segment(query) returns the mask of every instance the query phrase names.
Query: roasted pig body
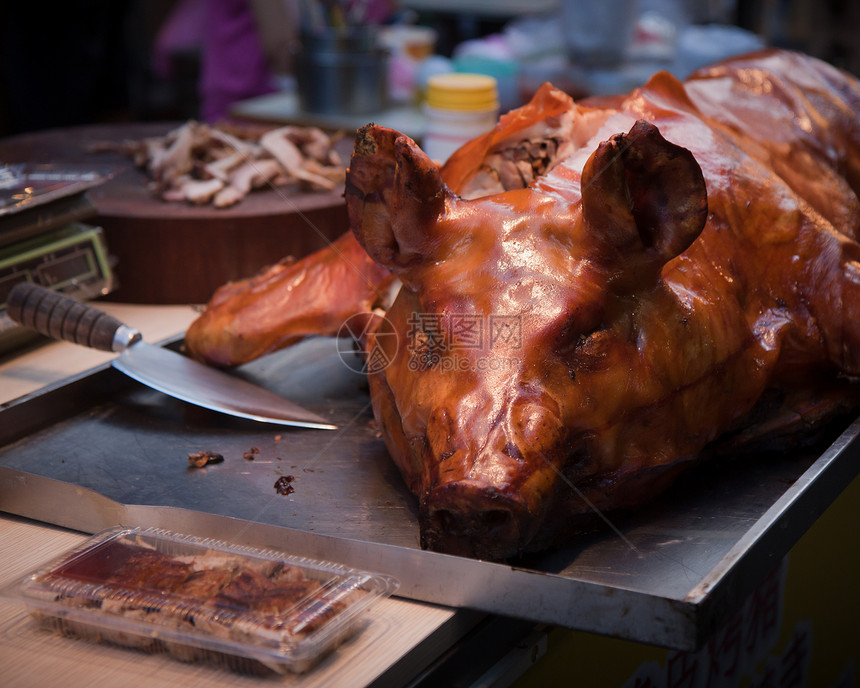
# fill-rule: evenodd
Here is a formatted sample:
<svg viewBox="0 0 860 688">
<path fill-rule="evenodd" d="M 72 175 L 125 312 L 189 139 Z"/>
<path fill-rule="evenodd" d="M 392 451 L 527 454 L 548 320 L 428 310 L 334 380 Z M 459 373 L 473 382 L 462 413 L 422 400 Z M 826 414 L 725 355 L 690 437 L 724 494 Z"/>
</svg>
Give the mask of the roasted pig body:
<svg viewBox="0 0 860 688">
<path fill-rule="evenodd" d="M 388 364 L 368 374 L 374 412 L 391 455 L 418 501 L 422 547 L 496 560 L 551 545 L 571 535 L 594 515 L 636 506 L 652 498 L 726 434 L 782 412 L 789 401 L 824 397 L 828 409 L 854 406 L 860 396 L 860 207 L 860 83 L 826 64 L 794 53 L 768 52 L 704 68 L 683 84 L 664 72 L 613 105 L 576 103 L 546 84 L 530 104 L 503 117 L 496 130 L 459 150 L 441 171 L 408 137 L 373 125 L 359 131 L 345 186 L 351 229 L 368 255 L 403 284 L 396 298 L 364 345 Z"/>
</svg>

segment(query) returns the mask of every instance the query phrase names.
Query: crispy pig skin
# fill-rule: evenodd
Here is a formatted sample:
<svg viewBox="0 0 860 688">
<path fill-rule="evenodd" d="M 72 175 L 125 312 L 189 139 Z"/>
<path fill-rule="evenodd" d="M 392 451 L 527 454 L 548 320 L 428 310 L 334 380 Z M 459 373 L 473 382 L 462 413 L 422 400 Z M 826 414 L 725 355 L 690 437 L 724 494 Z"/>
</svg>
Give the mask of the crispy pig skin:
<svg viewBox="0 0 860 688">
<path fill-rule="evenodd" d="M 348 233 L 329 246 L 299 261 L 284 260 L 245 280 L 226 284 L 217 290 L 203 314 L 193 322 L 186 333 L 185 346 L 192 357 L 217 367 L 229 367 L 250 361 L 295 343 L 310 335 L 335 335 L 346 320 L 355 314 L 365 314 L 369 319 L 374 308 L 386 298 L 388 288 L 393 279 L 388 270 L 373 261 Z"/>
<path fill-rule="evenodd" d="M 574 530 L 580 516 L 640 505 L 662 491 L 718 437 L 743 425 L 768 389 L 813 390 L 820 380 L 844 379 L 849 400 L 860 400 L 854 381 L 860 376 L 860 261 L 857 169 L 860 162 L 860 86 L 856 80 L 818 61 L 791 53 L 773 52 L 719 64 L 696 75 L 685 85 L 662 72 L 610 111 L 592 140 L 527 187 L 467 201 L 447 187 L 433 164 L 409 138 L 373 125 L 360 131 L 345 187 L 353 231 L 370 255 L 397 274 L 404 285 L 381 326 L 397 331 L 401 345 L 385 353 L 391 365 L 369 376 L 374 410 L 391 454 L 418 500 L 422 546 L 457 554 L 498 560 L 554 543 Z M 457 346 L 458 327 L 474 316 L 485 329 L 481 346 Z M 493 327 L 505 322 L 517 332 L 505 340 Z M 387 347 L 394 337 L 371 337 L 367 346 Z"/>
</svg>

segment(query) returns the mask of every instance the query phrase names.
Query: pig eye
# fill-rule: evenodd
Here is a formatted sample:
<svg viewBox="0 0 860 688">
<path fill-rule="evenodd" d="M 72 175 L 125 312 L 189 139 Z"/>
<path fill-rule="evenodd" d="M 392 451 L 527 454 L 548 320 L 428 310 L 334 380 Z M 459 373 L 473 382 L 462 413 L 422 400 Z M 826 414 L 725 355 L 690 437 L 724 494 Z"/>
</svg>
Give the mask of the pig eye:
<svg viewBox="0 0 860 688">
<path fill-rule="evenodd" d="M 569 356 L 573 354 L 585 344 L 587 340 L 602 330 L 602 324 L 597 324 L 593 322 L 584 322 L 578 318 L 571 318 L 559 334 L 557 350 L 563 355 Z"/>
<path fill-rule="evenodd" d="M 609 331 L 605 329 L 599 329 L 587 334 L 581 335 L 574 346 L 568 365 L 572 379 L 578 373 L 591 373 L 602 369 L 606 366 L 611 343 L 611 337 Z"/>
</svg>

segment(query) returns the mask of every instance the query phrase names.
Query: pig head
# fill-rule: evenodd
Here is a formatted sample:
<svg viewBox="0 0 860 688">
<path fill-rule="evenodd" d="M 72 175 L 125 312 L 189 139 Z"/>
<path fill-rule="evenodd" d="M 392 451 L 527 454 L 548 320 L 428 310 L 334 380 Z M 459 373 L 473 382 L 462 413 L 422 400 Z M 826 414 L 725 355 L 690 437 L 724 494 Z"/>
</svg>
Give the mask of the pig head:
<svg viewBox="0 0 860 688">
<path fill-rule="evenodd" d="M 820 376 L 854 378 L 860 373 L 860 281 L 856 195 L 843 193 L 841 227 L 816 212 L 766 164 L 772 153 L 705 118 L 678 83 L 667 75 L 653 81 L 623 113 L 609 113 L 601 135 L 528 187 L 467 201 L 449 190 L 436 167 L 408 137 L 373 125 L 360 130 L 347 178 L 346 195 L 352 230 L 369 255 L 404 284 L 378 331 L 369 338 L 371 400 L 388 449 L 418 500 L 422 547 L 496 560 L 546 546 L 576 528 L 577 519 L 638 505 L 664 488 L 716 438 L 743 423 L 768 388 L 812 385 Z"/>
</svg>

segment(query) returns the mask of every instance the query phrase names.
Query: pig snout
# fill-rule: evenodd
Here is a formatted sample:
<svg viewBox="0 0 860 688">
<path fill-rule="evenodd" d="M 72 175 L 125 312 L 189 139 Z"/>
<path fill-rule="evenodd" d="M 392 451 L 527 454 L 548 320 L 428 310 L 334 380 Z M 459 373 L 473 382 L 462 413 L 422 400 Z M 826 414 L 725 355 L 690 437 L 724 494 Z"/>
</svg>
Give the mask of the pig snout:
<svg viewBox="0 0 860 688">
<path fill-rule="evenodd" d="M 521 500 L 514 495 L 505 494 L 483 482 L 464 479 L 433 488 L 422 500 L 420 509 L 421 543 L 422 548 L 464 556 L 493 560 L 506 558 L 518 552 L 526 536 L 524 530 L 528 528 L 528 513 Z"/>
<path fill-rule="evenodd" d="M 471 446 L 458 440 L 463 437 L 474 437 L 476 419 L 467 417 L 456 423 L 445 413 L 432 414 L 436 432 L 428 435 L 445 437 L 445 442 L 430 443 L 438 471 L 430 489 L 421 497 L 419 517 L 424 548 L 497 561 L 522 552 L 534 535 L 535 525 L 550 502 L 560 474 L 557 467 L 562 427 L 556 404 L 525 401 L 508 405 L 500 411 L 484 436 L 485 442 Z M 456 427 L 472 428 L 470 435 L 456 434 Z"/>
</svg>

